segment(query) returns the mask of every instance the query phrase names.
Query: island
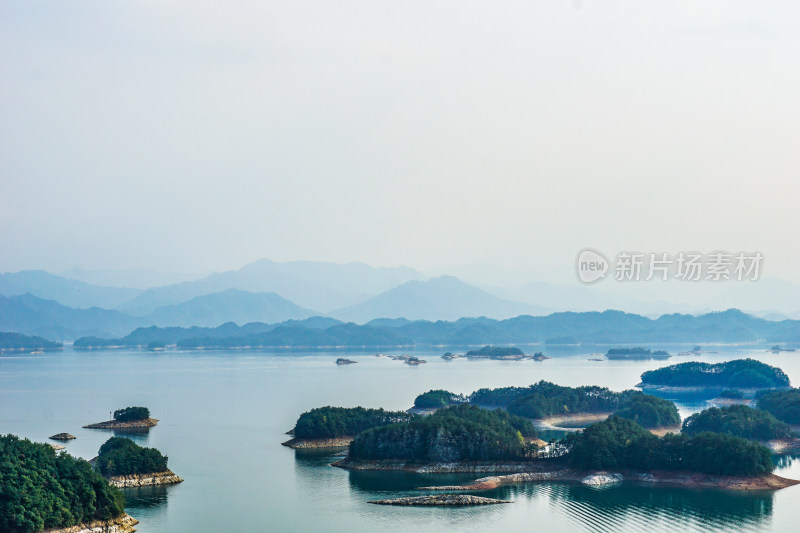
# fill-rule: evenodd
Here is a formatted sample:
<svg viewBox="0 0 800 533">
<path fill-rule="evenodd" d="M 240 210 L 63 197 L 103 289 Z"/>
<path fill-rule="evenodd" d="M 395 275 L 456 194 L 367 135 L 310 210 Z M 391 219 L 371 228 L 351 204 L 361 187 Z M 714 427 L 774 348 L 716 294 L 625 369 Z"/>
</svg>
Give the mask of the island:
<svg viewBox="0 0 800 533">
<path fill-rule="evenodd" d="M 34 353 L 56 351 L 61 351 L 64 345 L 60 342 L 53 342 L 37 336 L 30 336 L 12 332 L 0 332 L 0 354 L 5 353 Z"/>
<path fill-rule="evenodd" d="M 770 413 L 778 419 L 791 425 L 800 426 L 800 388 L 785 390 L 773 390 L 761 391 L 756 395 L 758 408 L 766 411 Z"/>
<path fill-rule="evenodd" d="M 666 359 L 670 357 L 669 353 L 663 350 L 658 350 L 652 351 L 649 349 L 641 347 L 635 347 L 631 348 L 617 348 L 609 349 L 605 357 L 610 360 L 632 360 L 655 359 Z"/>
<path fill-rule="evenodd" d="M 447 494 L 445 495 L 432 495 L 398 498 L 369 501 L 366 503 L 382 505 L 419 506 L 466 506 L 485 505 L 511 503 L 511 501 L 477 496 L 457 494 Z"/>
<path fill-rule="evenodd" d="M 356 364 L 356 361 L 344 358 L 337 358 L 335 362 L 335 364 L 339 365 L 343 365 Z"/>
<path fill-rule="evenodd" d="M 754 409 L 744 405 L 733 405 L 721 408 L 713 407 L 692 415 L 683 422 L 683 433 L 690 436 L 705 432 L 723 433 L 763 443 L 773 451 L 779 453 L 789 450 L 800 450 L 800 440 L 788 424 L 779 420 L 769 412 L 759 409 Z"/>
<path fill-rule="evenodd" d="M 497 360 L 516 360 L 533 359 L 536 357 L 527 355 L 520 349 L 515 347 L 507 347 L 486 345 L 481 348 L 467 351 L 465 355 L 469 358 L 487 358 Z M 537 353 L 536 355 L 541 357 L 538 360 L 545 358 L 543 354 Z"/>
<path fill-rule="evenodd" d="M 103 531 L 109 533 L 132 533 L 137 521 L 125 513 L 122 494 L 85 460 L 76 458 L 64 452 L 56 453 L 49 445 L 36 443 L 11 435 L 0 436 L 0 461 L 3 465 L 2 502 L 0 506 L 0 531 L 8 533 L 28 533 L 46 531 L 57 533 L 89 533 L 95 531 Z"/>
<path fill-rule="evenodd" d="M 99 472 L 108 479 L 109 483 L 119 488 L 124 488 L 161 485 L 180 483 L 184 480 L 168 469 L 168 458 L 155 448 L 141 447 L 130 439 L 122 437 L 111 437 L 100 447 L 96 461 L 96 466 Z"/>
<path fill-rule="evenodd" d="M 427 361 L 423 359 L 421 359 L 415 356 L 412 356 L 406 359 L 405 360 L 405 364 L 414 366 L 427 363 Z"/>
<path fill-rule="evenodd" d="M 150 412 L 148 408 L 144 407 L 128 407 L 114 411 L 112 420 L 83 426 L 83 428 L 96 429 L 112 429 L 121 430 L 142 429 L 157 426 L 158 420 L 150 417 Z"/>
<path fill-rule="evenodd" d="M 425 414 L 447 406 L 466 402 L 486 408 L 504 408 L 510 413 L 533 420 L 541 429 L 558 430 L 576 430 L 606 418 L 612 413 L 622 417 L 632 419 L 649 429 L 659 432 L 680 430 L 680 419 L 676 406 L 670 401 L 633 390 L 617 392 L 598 386 L 566 387 L 543 381 L 527 387 L 509 387 L 494 389 L 481 389 L 465 397 L 445 390 L 432 390 L 418 396 L 410 412 Z"/>
<path fill-rule="evenodd" d="M 427 391 L 417 396 L 414 401 L 414 409 L 421 410 L 425 410 L 436 409 L 452 405 L 466 402 L 467 400 L 463 395 L 457 394 L 441 389 Z"/>
<path fill-rule="evenodd" d="M 752 359 L 740 359 L 716 364 L 696 362 L 681 363 L 645 372 L 641 375 L 641 383 L 636 386 L 651 392 L 684 393 L 700 393 L 715 394 L 725 389 L 733 389 L 745 391 L 751 396 L 761 389 L 787 388 L 791 385 L 788 376 L 780 369 Z"/>
<path fill-rule="evenodd" d="M 53 440 L 65 441 L 77 439 L 74 435 L 67 433 L 59 433 L 48 437 Z"/>
<path fill-rule="evenodd" d="M 296 422 L 295 426 L 290 433 L 293 438 L 281 444 L 291 448 L 317 448 L 346 447 L 358 433 L 374 427 L 411 420 L 415 416 L 405 412 L 386 411 L 382 409 L 370 409 L 362 407 L 348 408 L 325 406 L 302 413 Z"/>
</svg>

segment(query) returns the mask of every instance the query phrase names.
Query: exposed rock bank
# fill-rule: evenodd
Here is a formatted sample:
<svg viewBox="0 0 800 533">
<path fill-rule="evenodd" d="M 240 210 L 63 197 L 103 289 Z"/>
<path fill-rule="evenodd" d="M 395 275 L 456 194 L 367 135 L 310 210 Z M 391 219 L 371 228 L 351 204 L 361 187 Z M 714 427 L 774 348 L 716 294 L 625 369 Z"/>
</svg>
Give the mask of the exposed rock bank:
<svg viewBox="0 0 800 533">
<path fill-rule="evenodd" d="M 184 480 L 171 471 L 167 471 L 147 474 L 139 474 L 124 476 L 112 476 L 108 478 L 110 484 L 118 488 L 127 488 L 151 486 L 173 484 L 182 482 Z"/>
<path fill-rule="evenodd" d="M 130 429 L 147 428 L 156 426 L 159 420 L 157 419 L 150 418 L 146 419 L 133 421 L 120 421 L 112 420 L 83 426 L 83 428 L 96 429 Z"/>
<path fill-rule="evenodd" d="M 410 497 L 370 501 L 367 503 L 383 505 L 420 506 L 467 506 L 511 503 L 511 501 L 468 495 L 447 494 L 445 495 L 435 495 Z"/>
<path fill-rule="evenodd" d="M 49 437 L 52 440 L 59 440 L 64 441 L 76 439 L 76 437 L 68 433 L 59 433 Z"/>
<path fill-rule="evenodd" d="M 326 439 L 307 439 L 293 438 L 282 443 L 282 445 L 295 449 L 330 448 L 347 447 L 354 438 L 350 436 L 343 436 L 341 437 Z"/>
<path fill-rule="evenodd" d="M 136 531 L 134 526 L 140 522 L 129 515 L 126 514 L 118 518 L 107 521 L 97 521 L 86 524 L 83 524 L 66 528 L 50 529 L 42 533 L 132 533 Z"/>
</svg>

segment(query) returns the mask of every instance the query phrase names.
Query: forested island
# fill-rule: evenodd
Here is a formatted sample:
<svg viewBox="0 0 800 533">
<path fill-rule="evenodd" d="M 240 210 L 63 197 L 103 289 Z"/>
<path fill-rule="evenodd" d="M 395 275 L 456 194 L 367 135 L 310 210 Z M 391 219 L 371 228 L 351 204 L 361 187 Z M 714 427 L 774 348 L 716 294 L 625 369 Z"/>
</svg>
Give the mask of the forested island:
<svg viewBox="0 0 800 533">
<path fill-rule="evenodd" d="M 789 424 L 796 425 L 800 425 L 800 387 L 788 390 L 773 390 L 763 391 L 757 394 L 757 406 L 773 415 L 778 419 Z"/>
<path fill-rule="evenodd" d="M 64 452 L 56 453 L 49 445 L 36 443 L 10 435 L 0 437 L 0 531 L 11 533 L 31 533 L 56 528 L 64 528 L 82 525 L 103 528 L 109 532 L 126 533 L 132 531 L 136 521 L 125 514 L 122 494 L 85 460 L 75 458 Z"/>
<path fill-rule="evenodd" d="M 413 418 L 407 421 L 373 428 L 359 433 L 350 444 L 349 457 L 354 460 L 363 459 L 374 460 L 391 459 L 425 463 L 465 461 L 519 460 L 531 457 L 538 447 L 529 442 L 537 437 L 533 423 L 523 418 L 513 415 L 501 409 L 489 410 L 470 405 L 459 405 L 444 408 L 429 416 Z"/>
<path fill-rule="evenodd" d="M 704 432 L 722 433 L 757 441 L 767 441 L 779 439 L 790 439 L 795 437 L 794 433 L 790 427 L 765 410 L 755 409 L 742 405 L 734 405 L 727 407 L 719 408 L 713 407 L 692 415 L 684 421 L 682 430 L 684 434 L 691 436 Z"/>
<path fill-rule="evenodd" d="M 111 437 L 99 449 L 96 465 L 100 473 L 108 479 L 110 483 L 118 487 L 128 487 L 158 485 L 178 483 L 184 481 L 168 469 L 168 457 L 162 454 L 159 450 L 140 446 L 130 439 L 121 437 Z"/>
<path fill-rule="evenodd" d="M 148 408 L 135 406 L 116 410 L 113 414 L 113 420 L 83 426 L 84 428 L 95 429 L 138 429 L 149 428 L 157 425 L 158 420 L 150 417 L 150 412 Z"/>
<path fill-rule="evenodd" d="M 61 342 L 55 342 L 36 336 L 30 336 L 12 332 L 0 332 L 0 353 L 25 353 L 51 351 L 56 351 L 61 350 L 63 346 Z"/>
<path fill-rule="evenodd" d="M 572 387 L 561 386 L 544 381 L 525 387 L 507 387 L 495 389 L 481 389 L 465 396 L 444 390 L 432 390 L 418 396 L 413 403 L 416 409 L 436 409 L 455 404 L 467 402 L 475 405 L 492 408 L 502 407 L 512 414 L 531 419 L 542 420 L 552 417 L 574 417 L 586 414 L 615 413 L 619 416 L 629 418 L 650 429 L 679 426 L 680 420 L 677 409 L 672 402 L 633 390 L 618 392 L 611 391 L 607 388 L 594 386 Z"/>
<path fill-rule="evenodd" d="M 291 432 L 294 437 L 282 445 L 295 448 L 334 447 L 347 446 L 355 435 L 370 428 L 400 422 L 410 421 L 415 416 L 401 411 L 387 411 L 383 409 L 370 409 L 362 407 L 348 408 L 326 406 L 308 411 L 301 414 Z"/>
<path fill-rule="evenodd" d="M 753 389 L 786 388 L 791 385 L 788 376 L 780 369 L 752 359 L 741 359 L 716 364 L 696 362 L 686 362 L 645 372 L 641 376 L 641 382 L 638 386 L 646 390 L 650 389 L 657 390 L 662 388 L 673 389 Z"/>
<path fill-rule="evenodd" d="M 663 350 L 658 350 L 652 351 L 649 349 L 641 347 L 636 347 L 632 348 L 615 348 L 609 349 L 606 355 L 607 359 L 612 360 L 629 360 L 652 359 L 666 359 L 670 357 L 669 353 Z"/>
</svg>

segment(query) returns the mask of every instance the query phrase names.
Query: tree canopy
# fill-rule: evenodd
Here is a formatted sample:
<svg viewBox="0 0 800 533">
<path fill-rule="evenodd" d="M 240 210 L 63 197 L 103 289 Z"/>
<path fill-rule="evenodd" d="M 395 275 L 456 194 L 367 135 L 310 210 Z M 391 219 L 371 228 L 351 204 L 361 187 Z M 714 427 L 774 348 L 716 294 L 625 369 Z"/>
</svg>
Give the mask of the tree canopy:
<svg viewBox="0 0 800 533">
<path fill-rule="evenodd" d="M 13 435 L 0 436 L 0 531 L 11 533 L 30 533 L 46 529 L 67 527 L 96 520 L 108 520 L 122 515 L 124 503 L 122 494 L 108 483 L 87 461 L 75 458 L 66 453 L 57 453 L 48 445 L 20 439 Z"/>
<path fill-rule="evenodd" d="M 442 409 L 427 417 L 417 417 L 407 422 L 374 428 L 358 434 L 350 445 L 350 457 L 362 459 L 397 459 L 424 462 L 443 462 L 465 460 L 492 460 L 523 459 L 531 453 L 531 446 L 525 443 L 525 436 L 535 436 L 535 430 L 531 422 L 501 410 L 487 410 L 468 405 L 459 405 Z"/>
<path fill-rule="evenodd" d="M 122 422 L 129 421 L 138 421 L 150 418 L 150 413 L 148 408 L 144 407 L 128 407 L 114 411 L 113 416 L 114 420 Z"/>
<path fill-rule="evenodd" d="M 681 421 L 677 408 L 673 402 L 654 396 L 642 393 L 632 394 L 628 399 L 624 401 L 621 408 L 615 413 L 617 416 L 635 421 L 643 427 L 648 429 L 664 427 L 669 427 L 679 425 Z"/>
<path fill-rule="evenodd" d="M 566 458 L 568 464 L 575 468 L 590 470 L 627 469 L 646 471 L 661 470 L 684 471 L 722 475 L 757 476 L 769 473 L 774 469 L 769 449 L 761 444 L 727 434 L 704 432 L 691 437 L 687 435 L 670 433 L 662 437 L 656 437 L 633 421 L 613 416 L 602 422 L 592 425 L 580 433 L 571 434 L 564 440 L 568 450 Z"/>
<path fill-rule="evenodd" d="M 417 396 L 414 402 L 414 406 L 418 408 L 439 408 L 454 404 L 466 402 L 466 398 L 462 395 L 456 394 L 442 389 L 438 389 L 436 390 L 431 390 Z"/>
<path fill-rule="evenodd" d="M 369 409 L 362 407 L 348 408 L 325 406 L 327 407 L 316 408 L 301 414 L 295 425 L 294 432 L 295 438 L 310 439 L 322 439 L 356 435 L 365 430 L 378 426 L 410 420 L 414 416 L 404 412 L 394 412 L 381 409 Z"/>
<path fill-rule="evenodd" d="M 795 425 L 800 424 L 800 387 L 794 389 L 786 390 L 766 391 L 758 396 L 757 405 L 759 409 L 765 410 L 786 423 Z"/>
<path fill-rule="evenodd" d="M 741 359 L 716 364 L 696 362 L 687 362 L 669 366 L 645 372 L 641 376 L 642 384 L 681 387 L 714 387 L 737 388 L 771 388 L 788 387 L 790 383 L 788 376 L 780 369 L 752 359 Z"/>
<path fill-rule="evenodd" d="M 789 438 L 793 435 L 791 428 L 766 411 L 742 405 L 733 405 L 728 407 L 719 408 L 713 407 L 692 415 L 685 420 L 683 426 L 683 432 L 689 436 L 707 431 L 728 434 L 748 439 L 762 441 Z"/>
<path fill-rule="evenodd" d="M 161 452 L 154 448 L 141 447 L 130 439 L 121 437 L 112 437 L 99 448 L 97 466 L 100 472 L 105 476 L 116 476 L 162 472 L 167 470 L 168 457 L 161 454 Z"/>
</svg>

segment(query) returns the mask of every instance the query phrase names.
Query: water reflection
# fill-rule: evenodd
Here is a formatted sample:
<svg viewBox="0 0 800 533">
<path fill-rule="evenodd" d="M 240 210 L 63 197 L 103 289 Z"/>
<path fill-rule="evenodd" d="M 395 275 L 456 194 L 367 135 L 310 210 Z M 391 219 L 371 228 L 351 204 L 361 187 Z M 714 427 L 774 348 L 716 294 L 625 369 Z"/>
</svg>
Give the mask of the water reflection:
<svg viewBox="0 0 800 533">
<path fill-rule="evenodd" d="M 162 506 L 166 506 L 167 502 L 167 495 L 168 487 L 162 485 L 160 486 L 153 486 L 130 488 L 123 489 L 127 509 L 142 509 Z"/>
</svg>

